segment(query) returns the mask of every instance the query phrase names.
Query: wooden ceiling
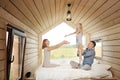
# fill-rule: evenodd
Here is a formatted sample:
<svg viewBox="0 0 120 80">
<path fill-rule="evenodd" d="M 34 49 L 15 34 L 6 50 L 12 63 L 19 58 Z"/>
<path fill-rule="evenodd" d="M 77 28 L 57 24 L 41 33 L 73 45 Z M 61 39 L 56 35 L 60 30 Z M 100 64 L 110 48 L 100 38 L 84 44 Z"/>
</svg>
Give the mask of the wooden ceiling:
<svg viewBox="0 0 120 80">
<path fill-rule="evenodd" d="M 65 22 L 73 27 L 77 23 L 81 23 L 83 24 L 83 28 L 85 32 L 92 33 L 96 32 L 101 30 L 112 26 L 116 24 L 120 23 L 120 0 L 0 0 L 0 6 L 23 23 L 27 25 L 31 28 L 38 33 L 44 33 L 57 25 L 63 22 Z M 69 3 L 73 4 L 71 5 L 72 21 L 66 21 L 66 19 L 68 7 L 67 4 Z"/>
</svg>

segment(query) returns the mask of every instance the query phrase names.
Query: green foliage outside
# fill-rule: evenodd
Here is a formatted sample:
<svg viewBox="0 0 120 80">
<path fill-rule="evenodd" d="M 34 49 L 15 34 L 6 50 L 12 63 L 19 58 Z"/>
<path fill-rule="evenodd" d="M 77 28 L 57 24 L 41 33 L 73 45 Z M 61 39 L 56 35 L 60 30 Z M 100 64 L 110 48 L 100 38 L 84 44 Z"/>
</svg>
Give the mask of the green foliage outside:
<svg viewBox="0 0 120 80">
<path fill-rule="evenodd" d="M 66 59 L 65 58 L 69 59 L 76 58 L 76 53 L 77 55 L 76 50 L 77 49 L 73 46 L 68 47 L 64 46 L 60 48 L 52 51 L 51 54 L 51 59 L 64 59 L 62 58 Z"/>
</svg>

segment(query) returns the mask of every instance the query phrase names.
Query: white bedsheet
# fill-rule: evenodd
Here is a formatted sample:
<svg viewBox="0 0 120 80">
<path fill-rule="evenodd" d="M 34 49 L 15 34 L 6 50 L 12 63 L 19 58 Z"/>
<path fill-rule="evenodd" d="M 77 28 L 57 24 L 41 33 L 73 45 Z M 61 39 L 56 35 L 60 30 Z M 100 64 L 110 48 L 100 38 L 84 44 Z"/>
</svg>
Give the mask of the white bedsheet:
<svg viewBox="0 0 120 80">
<path fill-rule="evenodd" d="M 111 72 L 104 69 L 102 70 L 98 69 L 94 69 L 87 71 L 80 69 L 72 69 L 70 66 L 66 65 L 68 66 L 63 66 L 62 64 L 62 66 L 51 68 L 45 68 L 41 67 L 38 69 L 37 70 L 35 74 L 36 74 L 36 80 L 71 80 L 79 78 L 99 78 L 109 76 L 107 77 L 112 77 L 112 76 Z"/>
</svg>

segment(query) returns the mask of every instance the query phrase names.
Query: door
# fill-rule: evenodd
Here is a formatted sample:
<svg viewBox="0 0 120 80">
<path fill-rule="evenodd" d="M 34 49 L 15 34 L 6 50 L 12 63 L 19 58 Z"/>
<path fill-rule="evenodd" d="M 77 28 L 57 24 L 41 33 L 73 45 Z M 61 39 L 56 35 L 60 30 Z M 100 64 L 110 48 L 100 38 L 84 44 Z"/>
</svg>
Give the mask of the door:
<svg viewBox="0 0 120 80">
<path fill-rule="evenodd" d="M 26 37 L 24 31 L 21 30 L 16 28 L 9 24 L 7 26 L 7 35 L 6 39 L 7 51 L 7 80 L 22 80 L 23 76 L 24 66 L 24 59 L 25 51 L 26 41 Z"/>
</svg>

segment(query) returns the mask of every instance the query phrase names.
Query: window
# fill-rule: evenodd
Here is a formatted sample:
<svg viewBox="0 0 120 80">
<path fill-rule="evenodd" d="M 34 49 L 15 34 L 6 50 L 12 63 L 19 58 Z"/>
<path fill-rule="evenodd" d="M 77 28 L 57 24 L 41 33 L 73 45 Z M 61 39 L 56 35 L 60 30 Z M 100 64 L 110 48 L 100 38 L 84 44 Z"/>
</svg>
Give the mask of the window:
<svg viewBox="0 0 120 80">
<path fill-rule="evenodd" d="M 22 31 L 16 28 L 9 24 L 7 26 L 6 38 L 7 40 L 6 39 L 7 53 L 7 75 L 6 73 L 7 77 L 7 80 L 22 80 L 23 78 L 23 74 L 24 60 L 25 51 L 26 41 L 26 36 L 24 32 L 25 31 Z"/>
<path fill-rule="evenodd" d="M 96 44 L 95 50 L 96 52 L 96 57 L 102 57 L 102 41 L 100 40 L 95 40 Z"/>
</svg>

